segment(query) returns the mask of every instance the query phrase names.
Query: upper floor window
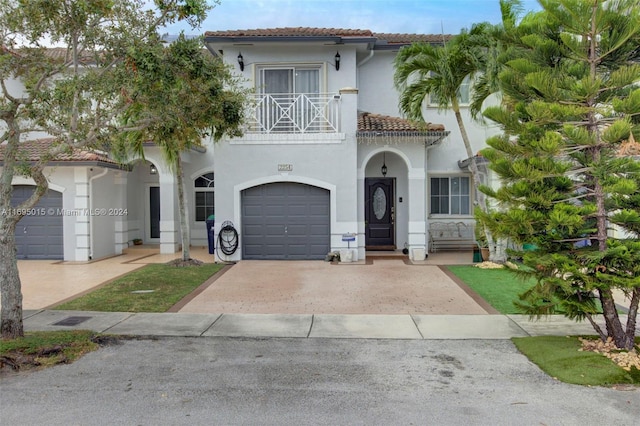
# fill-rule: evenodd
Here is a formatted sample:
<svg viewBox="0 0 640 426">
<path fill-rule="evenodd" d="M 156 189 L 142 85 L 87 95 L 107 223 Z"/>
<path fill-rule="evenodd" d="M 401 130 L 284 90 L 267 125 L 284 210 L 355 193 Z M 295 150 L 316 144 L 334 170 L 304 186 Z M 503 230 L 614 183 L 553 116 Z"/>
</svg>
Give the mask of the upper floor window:
<svg viewBox="0 0 640 426">
<path fill-rule="evenodd" d="M 470 104 L 470 98 L 471 80 L 467 75 L 464 79 L 459 88 L 458 95 L 458 99 L 460 106 L 466 106 Z M 438 106 L 438 98 L 435 94 L 430 94 L 428 101 L 429 106 Z"/>
<path fill-rule="evenodd" d="M 471 215 L 470 177 L 464 176 L 457 176 L 455 177 L 432 177 L 430 180 L 430 214 L 457 215 Z"/>
<path fill-rule="evenodd" d="M 321 92 L 321 77 L 322 65 L 292 65 L 290 66 L 265 66 L 258 68 L 258 88 L 260 93 L 257 98 L 256 107 L 251 112 L 253 120 L 249 120 L 249 131 L 256 131 L 266 133 L 309 133 L 332 132 L 337 130 L 339 105 L 334 96 Z"/>
<path fill-rule="evenodd" d="M 195 179 L 194 183 L 195 195 L 195 218 L 196 222 L 201 222 L 206 220 L 211 215 L 215 214 L 214 193 L 214 173 L 206 173 Z"/>
<path fill-rule="evenodd" d="M 291 66 L 293 67 L 260 68 L 260 78 L 259 80 L 260 92 L 266 94 L 289 94 L 293 93 L 316 94 L 320 93 L 320 66 Z"/>
</svg>

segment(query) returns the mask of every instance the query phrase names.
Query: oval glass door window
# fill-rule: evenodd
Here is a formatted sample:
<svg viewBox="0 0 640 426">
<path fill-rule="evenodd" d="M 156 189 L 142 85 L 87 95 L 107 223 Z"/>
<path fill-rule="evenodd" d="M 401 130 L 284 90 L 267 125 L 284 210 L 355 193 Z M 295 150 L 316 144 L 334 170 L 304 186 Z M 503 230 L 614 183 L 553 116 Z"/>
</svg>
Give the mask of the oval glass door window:
<svg viewBox="0 0 640 426">
<path fill-rule="evenodd" d="M 373 211 L 376 218 L 380 220 L 385 216 L 387 203 L 385 191 L 379 186 L 374 192 L 373 197 Z"/>
</svg>

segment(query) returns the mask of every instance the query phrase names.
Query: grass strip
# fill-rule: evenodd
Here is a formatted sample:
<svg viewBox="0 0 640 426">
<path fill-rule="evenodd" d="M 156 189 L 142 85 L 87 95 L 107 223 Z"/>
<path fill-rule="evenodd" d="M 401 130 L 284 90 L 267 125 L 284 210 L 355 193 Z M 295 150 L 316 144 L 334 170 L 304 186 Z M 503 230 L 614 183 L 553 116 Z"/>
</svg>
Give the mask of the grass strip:
<svg viewBox="0 0 640 426">
<path fill-rule="evenodd" d="M 549 375 L 563 382 L 580 385 L 599 386 L 611 386 L 621 384 L 629 384 L 640 385 L 640 370 L 634 369 L 628 372 L 603 355 L 588 351 L 578 351 L 582 346 L 577 336 L 537 336 L 533 337 L 511 338 L 518 350 Z M 635 340 L 640 343 L 640 338 Z"/>
<path fill-rule="evenodd" d="M 166 264 L 151 264 L 129 273 L 92 292 L 62 304 L 54 308 L 58 310 L 70 310 L 116 312 L 165 312 L 225 266 L 221 264 L 206 264 L 195 266 L 178 267 Z"/>
<path fill-rule="evenodd" d="M 513 303 L 519 299 L 518 296 L 536 283 L 532 280 L 524 282 L 515 277 L 513 273 L 506 269 L 482 269 L 472 266 L 461 265 L 447 267 L 453 273 L 492 306 L 502 314 L 522 314 Z"/>
<path fill-rule="evenodd" d="M 66 331 L 28 332 L 24 337 L 6 340 L 0 338 L 0 364 L 7 365 L 15 369 L 34 367 L 44 367 L 64 363 L 69 363 L 89 352 L 96 350 L 100 345 L 95 341 L 96 333 L 91 331 L 81 330 Z"/>
</svg>

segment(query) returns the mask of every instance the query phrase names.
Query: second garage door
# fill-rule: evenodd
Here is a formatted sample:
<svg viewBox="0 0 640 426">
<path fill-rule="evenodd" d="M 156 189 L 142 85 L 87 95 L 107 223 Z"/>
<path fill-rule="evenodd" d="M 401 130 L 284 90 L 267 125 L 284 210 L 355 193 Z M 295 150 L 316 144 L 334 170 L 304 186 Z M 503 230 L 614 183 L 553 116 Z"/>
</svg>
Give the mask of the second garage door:
<svg viewBox="0 0 640 426">
<path fill-rule="evenodd" d="M 242 192 L 242 223 L 241 238 L 244 259 L 272 259 L 283 260 L 324 259 L 330 248 L 330 202 L 329 191 L 318 187 L 290 182 L 279 182 L 250 188 Z"/>
<path fill-rule="evenodd" d="M 39 201 L 33 209 L 37 214 L 24 216 L 17 224 L 15 233 L 18 259 L 63 259 L 63 216 L 59 214 L 62 207 L 62 194 L 50 189 Z M 34 186 L 13 186 L 12 206 L 16 206 L 23 201 L 29 198 L 34 191 Z"/>
</svg>

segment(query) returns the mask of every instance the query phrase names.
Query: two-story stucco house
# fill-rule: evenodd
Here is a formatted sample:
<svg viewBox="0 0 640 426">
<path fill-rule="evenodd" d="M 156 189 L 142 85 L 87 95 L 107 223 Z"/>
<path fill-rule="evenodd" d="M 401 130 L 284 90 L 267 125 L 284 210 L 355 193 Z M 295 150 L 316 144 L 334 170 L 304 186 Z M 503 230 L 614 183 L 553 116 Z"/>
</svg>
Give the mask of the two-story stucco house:
<svg viewBox="0 0 640 426">
<path fill-rule="evenodd" d="M 390 34 L 377 34 L 367 30 L 300 28 L 277 28 L 252 30 L 208 32 L 204 35 L 207 48 L 233 67 L 255 91 L 254 103 L 249 112 L 249 122 L 244 137 L 222 141 L 214 148 L 215 212 L 217 220 L 231 220 L 239 230 L 241 244 L 233 259 L 321 259 L 330 251 L 354 247 L 353 258 L 362 259 L 368 250 L 408 249 L 411 259 L 422 260 L 429 248 L 429 221 L 473 224 L 473 191 L 469 172 L 460 168 L 458 162 L 466 157 L 454 116 L 438 113 L 437 109 L 426 106 L 426 120 L 437 124 L 421 129 L 402 119 L 398 109 L 398 94 L 393 85 L 393 60 L 399 48 L 414 41 L 440 43 L 443 36 Z M 482 148 L 489 130 L 468 120 L 477 150 Z M 356 234 L 355 242 L 343 242 L 344 234 Z"/>
<path fill-rule="evenodd" d="M 398 94 L 393 85 L 393 59 L 401 47 L 415 41 L 440 43 L 443 36 L 374 33 L 368 30 L 305 28 L 281 28 L 205 33 L 205 47 L 232 67 L 243 83 L 254 90 L 243 137 L 226 139 L 215 144 L 205 141 L 205 149 L 183 153 L 192 246 L 207 245 L 206 218 L 215 213 L 215 234 L 226 220 L 232 223 L 239 235 L 237 249 L 221 260 L 262 259 L 324 259 L 328 252 L 349 249 L 342 257 L 363 260 L 368 250 L 406 250 L 412 260 L 423 260 L 430 249 L 430 229 L 434 223 L 463 227 L 473 223 L 473 191 L 471 175 L 459 162 L 467 158 L 453 114 L 439 112 L 426 103 L 425 118 L 433 124 L 421 129 L 402 119 L 398 107 Z M 179 225 L 176 181 L 162 160 L 159 150 L 151 145 L 146 148 L 145 160 L 138 160 L 126 168 L 117 167 L 102 154 L 90 158 L 88 153 L 79 153 L 57 161 L 49 170 L 50 192 L 41 203 L 63 213 L 56 217 L 23 219 L 18 228 L 27 230 L 31 237 L 19 240 L 19 256 L 26 258 L 54 258 L 79 261 L 119 254 L 134 239 L 157 245 L 164 254 L 179 250 Z M 476 152 L 495 130 L 474 122 L 466 115 L 466 123 Z M 53 249 L 37 256 L 29 255 L 29 248 L 46 235 Z M 32 225 L 44 221 L 56 221 L 59 230 L 54 233 Z M 14 183 L 27 190 L 31 182 L 23 179 Z M 114 215 L 102 216 L 103 208 Z"/>
</svg>

